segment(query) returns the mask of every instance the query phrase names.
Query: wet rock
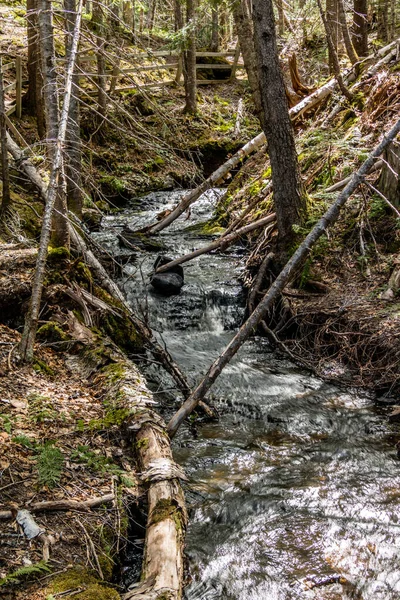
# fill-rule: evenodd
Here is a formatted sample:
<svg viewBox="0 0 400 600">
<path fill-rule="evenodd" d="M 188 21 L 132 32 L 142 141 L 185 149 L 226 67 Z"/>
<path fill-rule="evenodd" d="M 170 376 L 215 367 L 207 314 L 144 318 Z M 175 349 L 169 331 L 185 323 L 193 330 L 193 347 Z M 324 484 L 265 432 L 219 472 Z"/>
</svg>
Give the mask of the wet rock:
<svg viewBox="0 0 400 600">
<path fill-rule="evenodd" d="M 151 278 L 150 283 L 160 293 L 167 296 L 172 295 L 179 294 L 181 289 L 184 284 L 184 273 L 181 265 L 178 265 L 167 271 L 162 273 L 154 273 Z M 154 264 L 154 270 L 161 266 L 165 265 L 172 261 L 171 258 L 163 256 L 158 256 Z"/>
</svg>

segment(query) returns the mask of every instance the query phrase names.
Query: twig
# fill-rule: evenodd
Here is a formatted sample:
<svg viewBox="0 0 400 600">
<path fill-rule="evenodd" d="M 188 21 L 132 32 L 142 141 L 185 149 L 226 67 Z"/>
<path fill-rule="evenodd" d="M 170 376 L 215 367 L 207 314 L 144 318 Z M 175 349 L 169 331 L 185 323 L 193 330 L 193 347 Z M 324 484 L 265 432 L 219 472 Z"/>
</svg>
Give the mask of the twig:
<svg viewBox="0 0 400 600">
<path fill-rule="evenodd" d="M 78 519 L 76 519 L 77 523 L 80 525 L 84 532 L 86 538 L 88 542 L 94 558 L 95 560 L 98 572 L 101 579 L 104 580 L 104 576 L 101 568 L 99 560 L 93 541 L 89 535 L 85 527 L 82 522 Z"/>
</svg>

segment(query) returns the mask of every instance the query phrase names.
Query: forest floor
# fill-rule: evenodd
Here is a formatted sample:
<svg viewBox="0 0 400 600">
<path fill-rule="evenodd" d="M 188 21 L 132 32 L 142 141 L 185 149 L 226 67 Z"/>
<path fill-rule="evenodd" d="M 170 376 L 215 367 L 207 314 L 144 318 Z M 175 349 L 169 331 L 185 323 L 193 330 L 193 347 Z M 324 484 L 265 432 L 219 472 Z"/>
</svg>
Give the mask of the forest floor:
<svg viewBox="0 0 400 600">
<path fill-rule="evenodd" d="M 128 526 L 127 505 L 137 502 L 139 496 L 135 461 L 121 432 L 121 424 L 127 413 L 105 400 L 105 391 L 96 380 L 97 367 L 88 368 L 81 354 L 94 340 L 38 340 L 35 349 L 35 359 L 32 365 L 19 365 L 17 359 L 20 335 L 16 330 L 0 324 L 0 518 L 1 524 L 0 581 L 1 597 L 12 598 L 43 600 L 68 589 L 78 598 L 107 600 L 120 597 L 115 588 L 106 584 L 113 580 L 120 553 L 125 546 Z M 30 541 L 22 534 L 8 512 L 23 507 L 32 512 L 35 521 L 50 540 L 50 561 L 44 562 L 45 552 L 42 538 Z M 14 254 L 18 280 L 29 280 L 32 274 L 32 266 L 21 261 L 21 250 L 0 245 L 0 255 L 10 257 Z M 67 503 L 59 510 L 40 510 L 37 505 L 46 501 Z M 16 278 L 10 270 L 0 270 L 0 277 L 9 279 L 9 288 L 14 284 Z M 100 361 L 104 339 L 96 338 L 96 352 Z M 75 504 L 97 499 L 96 508 L 91 509 Z M 61 328 L 52 330 L 61 334 Z"/>
</svg>

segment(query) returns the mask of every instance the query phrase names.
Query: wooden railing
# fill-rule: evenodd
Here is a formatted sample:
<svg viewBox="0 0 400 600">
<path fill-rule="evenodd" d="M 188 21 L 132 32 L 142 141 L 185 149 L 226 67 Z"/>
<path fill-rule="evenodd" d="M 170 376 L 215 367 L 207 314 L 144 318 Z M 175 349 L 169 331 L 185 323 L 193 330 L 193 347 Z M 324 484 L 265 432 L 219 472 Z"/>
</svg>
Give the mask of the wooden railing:
<svg viewBox="0 0 400 600">
<path fill-rule="evenodd" d="M 22 76 L 22 59 L 19 55 L 15 60 L 2 65 L 2 72 L 5 73 L 10 69 L 15 68 L 15 80 L 8 84 L 4 87 L 4 91 L 5 95 L 9 95 L 10 90 L 15 90 L 15 100 L 10 102 L 12 103 L 6 102 L 6 116 L 9 116 L 15 112 L 18 119 L 21 117 L 22 109 L 22 87 L 23 83 Z"/>
<path fill-rule="evenodd" d="M 126 91 L 137 89 L 147 89 L 181 83 L 183 71 L 182 64 L 182 55 L 169 51 L 149 51 L 132 54 L 123 58 L 125 62 L 136 60 L 151 59 L 177 59 L 170 63 L 143 65 L 139 64 L 128 68 L 121 68 L 116 64 L 112 69 L 105 72 L 104 76 L 110 79 L 109 92 Z M 15 113 L 17 118 L 21 118 L 22 110 L 22 88 L 23 84 L 22 73 L 22 57 L 18 56 L 13 60 L 3 65 L 1 72 L 5 73 L 11 69 L 15 69 L 15 80 L 5 86 L 4 91 L 6 96 L 10 96 L 10 91 L 14 91 L 12 100 L 6 100 L 6 117 Z M 196 71 L 208 69 L 212 70 L 219 69 L 231 69 L 230 80 L 235 77 L 236 70 L 245 68 L 239 63 L 240 53 L 238 46 L 236 49 L 220 52 L 196 52 L 196 58 L 219 57 L 224 58 L 233 57 L 233 62 L 225 64 L 213 63 L 196 64 Z M 153 71 L 177 71 L 173 79 L 141 84 L 133 84 L 117 88 L 118 79 L 126 75 Z M 95 78 L 99 75 L 94 71 L 85 71 L 84 67 L 96 61 L 96 56 L 88 56 L 82 52 L 80 59 L 80 70 L 79 77 L 86 78 Z M 222 83 L 228 81 L 225 79 L 217 79 L 213 80 L 197 79 L 197 85 L 205 85 Z M 85 94 L 92 96 L 97 94 L 97 90 L 85 90 Z M 58 62 L 65 62 L 64 58 Z M 12 123 L 7 119 L 10 127 Z"/>
</svg>

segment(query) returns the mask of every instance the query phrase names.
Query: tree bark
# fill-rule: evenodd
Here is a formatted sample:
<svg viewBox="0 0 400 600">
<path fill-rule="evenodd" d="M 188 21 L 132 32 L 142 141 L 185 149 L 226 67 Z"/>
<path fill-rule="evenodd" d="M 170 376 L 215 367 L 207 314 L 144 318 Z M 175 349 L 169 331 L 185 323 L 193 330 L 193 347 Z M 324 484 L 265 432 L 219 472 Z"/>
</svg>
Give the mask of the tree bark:
<svg viewBox="0 0 400 600">
<path fill-rule="evenodd" d="M 388 4 L 388 0 L 377 0 L 377 38 L 385 42 L 389 42 L 389 34 L 388 11 L 389 6 Z"/>
<path fill-rule="evenodd" d="M 400 131 L 400 119 L 370 155 L 360 168 L 353 176 L 350 182 L 314 227 L 293 255 L 256 308 L 222 353 L 214 362 L 203 379 L 191 395 L 170 420 L 167 431 L 172 438 L 183 421 L 196 407 L 199 401 L 202 400 L 221 372 L 244 343 L 256 329 L 288 282 L 296 274 L 303 264 L 313 246 L 325 232 L 327 227 L 335 223 L 343 206 L 359 185 L 375 161 L 395 138 Z"/>
<path fill-rule="evenodd" d="M 338 5 L 337 0 L 326 0 L 326 20 L 328 24 L 330 33 L 331 44 L 328 43 L 328 52 L 330 72 L 331 74 L 335 73 L 335 55 L 337 56 L 339 40 L 339 24 Z"/>
<path fill-rule="evenodd" d="M 344 42 L 347 54 L 352 64 L 355 64 L 359 59 L 356 52 L 351 39 L 348 27 L 347 22 L 346 14 L 344 4 L 344 0 L 337 0 L 338 4 L 338 9 L 339 19 L 343 37 Z"/>
<path fill-rule="evenodd" d="M 363 57 L 368 55 L 368 39 L 367 24 L 368 4 L 368 0 L 354 0 L 353 7 L 353 34 L 352 38 L 353 44 L 358 56 Z"/>
<path fill-rule="evenodd" d="M 40 53 L 38 25 L 38 5 L 37 0 L 27 0 L 27 27 L 28 49 L 28 61 L 27 65 L 28 71 L 28 90 L 25 99 L 27 113 L 36 117 L 38 134 L 41 139 L 44 139 L 46 135 L 46 127 L 43 96 L 43 82 Z"/>
<path fill-rule="evenodd" d="M 59 119 L 58 94 L 54 47 L 54 35 L 52 17 L 52 5 L 50 0 L 39 0 L 39 18 L 38 16 L 44 88 L 47 132 L 47 143 L 50 160 L 54 163 L 57 151 Z M 62 157 L 59 171 L 57 174 L 57 185 L 54 209 L 53 213 L 51 237 L 52 244 L 57 247 L 69 247 L 69 238 L 67 218 L 67 207 L 63 184 Z"/>
<path fill-rule="evenodd" d="M 352 94 L 346 86 L 343 79 L 340 68 L 337 51 L 335 46 L 334 39 L 333 30 L 330 22 L 327 18 L 324 12 L 322 7 L 321 0 L 317 0 L 317 4 L 319 9 L 321 18 L 325 29 L 328 46 L 333 67 L 333 71 L 339 87 L 344 96 L 352 103 L 353 98 Z"/>
<path fill-rule="evenodd" d="M 174 0 L 174 23 L 175 33 L 183 28 L 183 21 L 182 10 L 180 0 Z"/>
<path fill-rule="evenodd" d="M 156 9 L 156 1 L 158 0 L 150 0 L 149 5 L 149 9 L 147 15 L 146 26 L 149 32 L 152 32 L 154 26 L 154 22 Z"/>
<path fill-rule="evenodd" d="M 105 32 L 103 8 L 100 0 L 94 0 L 93 7 L 92 19 L 95 26 L 96 40 L 96 53 L 97 67 L 98 105 L 99 121 L 98 125 L 100 128 L 104 120 L 107 110 L 106 79 L 105 73 L 106 69 L 106 65 L 104 53 L 105 37 Z"/>
<path fill-rule="evenodd" d="M 251 14 L 247 0 L 235 0 L 232 9 L 241 52 L 249 83 L 255 108 L 256 115 L 260 122 L 261 127 L 263 128 L 263 120 L 264 116 L 261 99 L 261 94 L 259 86 L 257 68 L 257 61 L 254 43 L 254 34 Z"/>
<path fill-rule="evenodd" d="M 400 206 L 400 142 L 395 141 L 385 150 L 383 167 L 378 186 L 383 195 L 385 196 L 394 207 L 399 208 Z"/>
<path fill-rule="evenodd" d="M 285 87 L 280 67 L 277 46 L 272 0 L 253 0 L 253 15 L 256 53 L 258 60 L 258 68 L 261 96 L 264 114 L 264 130 L 268 145 L 268 152 L 270 157 L 274 195 L 274 203 L 278 228 L 278 242 L 283 251 L 293 242 L 294 233 L 293 226 L 301 224 L 306 216 L 307 210 L 306 194 L 301 179 L 295 145 L 293 130 L 289 114 Z"/>
<path fill-rule="evenodd" d="M 74 213 L 80 220 L 82 217 L 82 208 L 83 204 L 82 191 L 81 150 L 80 127 L 79 94 L 79 77 L 75 69 L 73 76 L 72 83 L 72 90 L 67 127 L 65 150 L 65 169 L 67 193 L 67 201 L 68 209 Z M 76 18 L 76 0 L 64 0 L 66 32 L 65 44 L 66 50 L 66 59 L 69 60 L 71 52 L 73 40 L 73 35 Z"/>
<path fill-rule="evenodd" d="M 48 248 L 51 232 L 51 223 L 59 186 L 59 181 L 62 170 L 62 147 L 65 141 L 68 116 L 72 90 L 72 82 L 79 39 L 81 20 L 83 0 L 79 0 L 77 15 L 70 57 L 68 64 L 65 86 L 65 92 L 60 122 L 58 129 L 51 170 L 49 184 L 46 194 L 46 202 L 43 219 L 38 255 L 32 288 L 32 292 L 30 304 L 25 320 L 25 324 L 20 346 L 21 357 L 25 361 L 32 361 L 34 346 L 39 315 Z M 45 4 L 47 9 L 47 0 L 40 0 Z M 45 26 L 43 33 L 47 30 Z M 68 223 L 65 219 L 66 227 Z M 43 56 L 46 57 L 46 51 Z"/>
<path fill-rule="evenodd" d="M 196 23 L 195 18 L 196 0 L 186 0 L 186 8 L 187 38 L 183 55 L 183 67 L 185 94 L 185 105 L 184 112 L 191 114 L 195 114 L 197 111 L 197 100 L 196 95 L 197 91 L 196 84 Z"/>
<path fill-rule="evenodd" d="M 0 135 L 1 151 L 2 199 L 0 210 L 0 220 L 4 219 L 11 204 L 9 168 L 8 159 L 6 127 L 6 116 L 4 92 L 3 71 L 2 73 L 3 66 L 2 59 L 0 56 Z"/>
<path fill-rule="evenodd" d="M 218 52 L 219 48 L 219 23 L 218 4 L 212 4 L 211 7 L 212 22 L 211 25 L 211 35 L 210 52 Z"/>
</svg>

